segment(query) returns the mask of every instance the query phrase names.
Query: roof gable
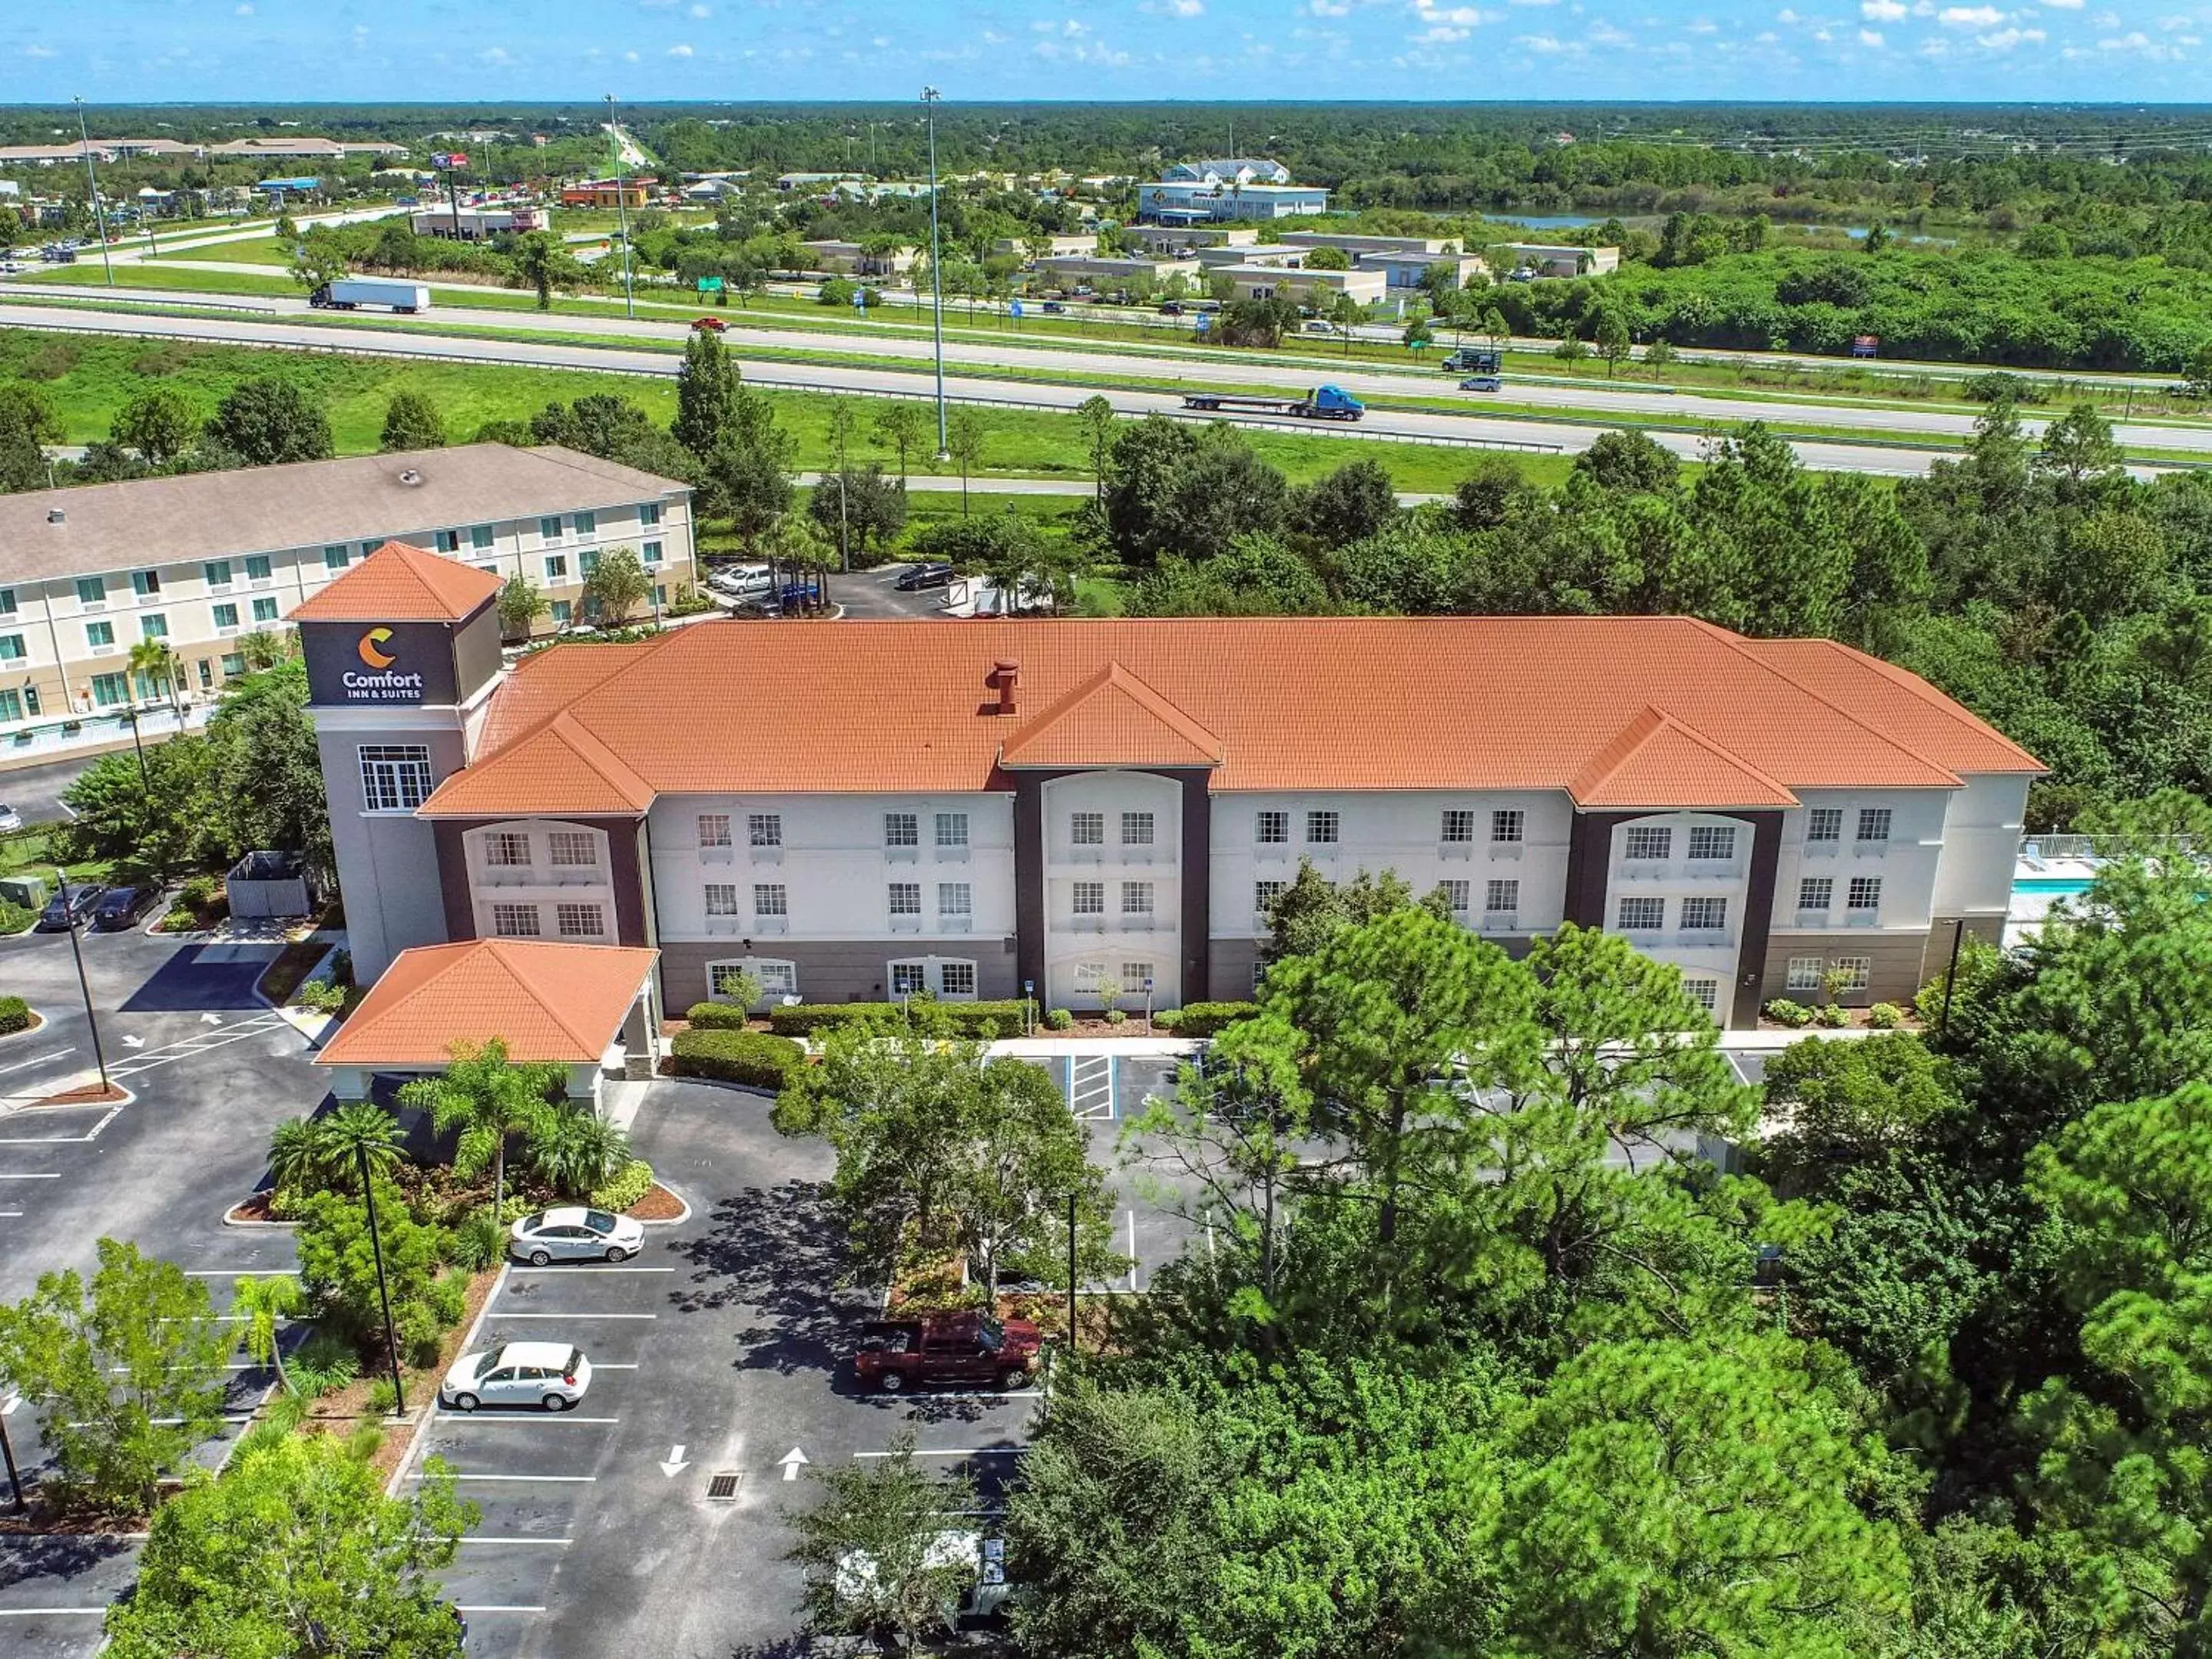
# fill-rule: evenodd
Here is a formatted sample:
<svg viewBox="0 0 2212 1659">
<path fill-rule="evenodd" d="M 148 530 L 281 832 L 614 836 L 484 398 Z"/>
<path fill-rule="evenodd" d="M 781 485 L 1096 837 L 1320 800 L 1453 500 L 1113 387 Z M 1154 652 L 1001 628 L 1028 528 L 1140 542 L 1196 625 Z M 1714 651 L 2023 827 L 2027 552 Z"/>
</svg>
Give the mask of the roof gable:
<svg viewBox="0 0 2212 1659">
<path fill-rule="evenodd" d="M 1575 801 L 1585 807 L 1790 806 L 1797 798 L 1785 787 L 1658 708 L 1646 706 L 1597 753 L 1567 787 Z"/>
<path fill-rule="evenodd" d="M 458 623 L 467 619 L 495 598 L 502 586 L 500 577 L 404 543 L 387 540 L 360 563 L 350 568 L 292 611 L 293 620 Z"/>
<path fill-rule="evenodd" d="M 489 760 L 450 775 L 419 809 L 423 817 L 511 816 L 517 798 L 554 804 L 530 808 L 533 814 L 549 811 L 586 816 L 641 814 L 651 805 L 655 791 L 623 760 L 565 711 L 496 753 Z"/>
<path fill-rule="evenodd" d="M 1079 684 L 1001 747 L 999 763 L 1008 768 L 1153 765 L 1211 768 L 1223 758 L 1222 741 L 1115 660 Z"/>
<path fill-rule="evenodd" d="M 456 1045 L 476 1046 L 498 1037 L 514 1060 L 586 1064 L 600 1059 L 615 1038 L 656 957 L 653 950 L 510 939 L 482 939 L 410 949 L 396 958 L 337 1035 L 316 1056 L 317 1064 L 336 1066 L 433 1066 L 449 1060 Z"/>
</svg>

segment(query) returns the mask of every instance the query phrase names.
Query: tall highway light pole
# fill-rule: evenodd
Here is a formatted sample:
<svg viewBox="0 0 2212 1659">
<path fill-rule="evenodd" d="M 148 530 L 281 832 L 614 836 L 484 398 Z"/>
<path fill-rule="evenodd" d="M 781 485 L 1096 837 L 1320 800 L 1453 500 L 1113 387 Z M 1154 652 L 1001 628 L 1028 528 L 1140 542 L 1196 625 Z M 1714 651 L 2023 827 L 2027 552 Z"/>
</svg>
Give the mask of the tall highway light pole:
<svg viewBox="0 0 2212 1659">
<path fill-rule="evenodd" d="M 609 93 L 605 98 L 608 107 L 610 138 L 614 149 L 616 167 L 615 182 L 620 234 L 622 242 L 626 316 L 634 319 L 634 288 L 631 263 L 631 252 L 627 227 L 624 176 L 625 155 L 623 138 L 615 118 L 615 96 Z"/>
<path fill-rule="evenodd" d="M 941 268 L 939 218 L 939 191 L 934 139 L 934 105 L 942 96 L 936 88 L 926 85 L 921 95 L 927 114 L 930 184 L 931 266 L 935 342 L 935 393 L 938 433 L 937 459 L 941 461 L 949 455 L 944 380 L 944 349 Z"/>
<path fill-rule="evenodd" d="M 82 148 L 87 170 L 95 231 L 100 241 L 106 286 L 113 287 L 112 270 L 104 212 L 97 185 L 96 175 L 85 118 L 82 97 L 79 95 L 73 98 L 79 115 Z"/>
</svg>

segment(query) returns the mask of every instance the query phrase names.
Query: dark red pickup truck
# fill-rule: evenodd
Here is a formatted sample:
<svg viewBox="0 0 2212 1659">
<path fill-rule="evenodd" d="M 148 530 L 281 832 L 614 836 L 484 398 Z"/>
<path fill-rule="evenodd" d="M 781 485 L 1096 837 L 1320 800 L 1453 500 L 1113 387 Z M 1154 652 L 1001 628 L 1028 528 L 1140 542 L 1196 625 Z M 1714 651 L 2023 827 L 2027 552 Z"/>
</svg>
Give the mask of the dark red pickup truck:
<svg viewBox="0 0 2212 1659">
<path fill-rule="evenodd" d="M 1042 1342 L 1038 1326 L 1027 1320 L 1005 1320 L 975 1312 L 924 1316 L 912 1320 L 875 1322 L 863 1326 L 854 1367 L 861 1387 L 890 1393 L 934 1383 L 1018 1389 L 1030 1382 Z"/>
</svg>

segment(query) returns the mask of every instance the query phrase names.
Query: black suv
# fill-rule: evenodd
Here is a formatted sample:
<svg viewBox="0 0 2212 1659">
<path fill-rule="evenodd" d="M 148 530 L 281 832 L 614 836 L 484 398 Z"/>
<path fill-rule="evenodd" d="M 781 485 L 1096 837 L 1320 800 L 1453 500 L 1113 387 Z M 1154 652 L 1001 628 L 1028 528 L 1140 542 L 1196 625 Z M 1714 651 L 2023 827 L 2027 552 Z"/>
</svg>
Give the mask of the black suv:
<svg viewBox="0 0 2212 1659">
<path fill-rule="evenodd" d="M 96 931 L 118 931 L 131 927 L 148 912 L 157 895 L 151 886 L 124 885 L 108 889 L 99 899 L 91 914 L 91 927 Z"/>
<path fill-rule="evenodd" d="M 96 884 L 67 884 L 60 889 L 42 909 L 35 929 L 41 932 L 63 931 L 85 920 L 100 900 L 103 890 Z"/>
<path fill-rule="evenodd" d="M 947 562 L 933 562 L 913 566 L 900 575 L 896 583 L 896 590 L 909 592 L 949 586 L 954 574 L 953 566 Z"/>
</svg>

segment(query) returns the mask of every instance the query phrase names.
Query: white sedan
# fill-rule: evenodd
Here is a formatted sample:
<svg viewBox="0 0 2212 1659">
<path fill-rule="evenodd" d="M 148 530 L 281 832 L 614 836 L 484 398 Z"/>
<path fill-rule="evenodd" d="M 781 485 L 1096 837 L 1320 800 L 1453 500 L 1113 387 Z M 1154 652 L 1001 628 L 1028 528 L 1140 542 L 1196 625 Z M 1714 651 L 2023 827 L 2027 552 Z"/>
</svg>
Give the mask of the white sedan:
<svg viewBox="0 0 2212 1659">
<path fill-rule="evenodd" d="M 510 1227 L 509 1254 L 533 1266 L 544 1267 L 557 1260 L 575 1261 L 599 1260 L 617 1264 L 639 1252 L 645 1240 L 643 1225 L 635 1219 L 585 1206 L 562 1206 L 519 1218 Z"/>
<path fill-rule="evenodd" d="M 581 1351 L 562 1342 L 510 1342 L 493 1350 L 463 1355 L 447 1373 L 439 1393 L 440 1404 L 457 1412 L 473 1412 L 481 1406 L 535 1406 L 549 1412 L 562 1412 L 583 1401 L 591 1382 L 592 1366 Z"/>
</svg>

